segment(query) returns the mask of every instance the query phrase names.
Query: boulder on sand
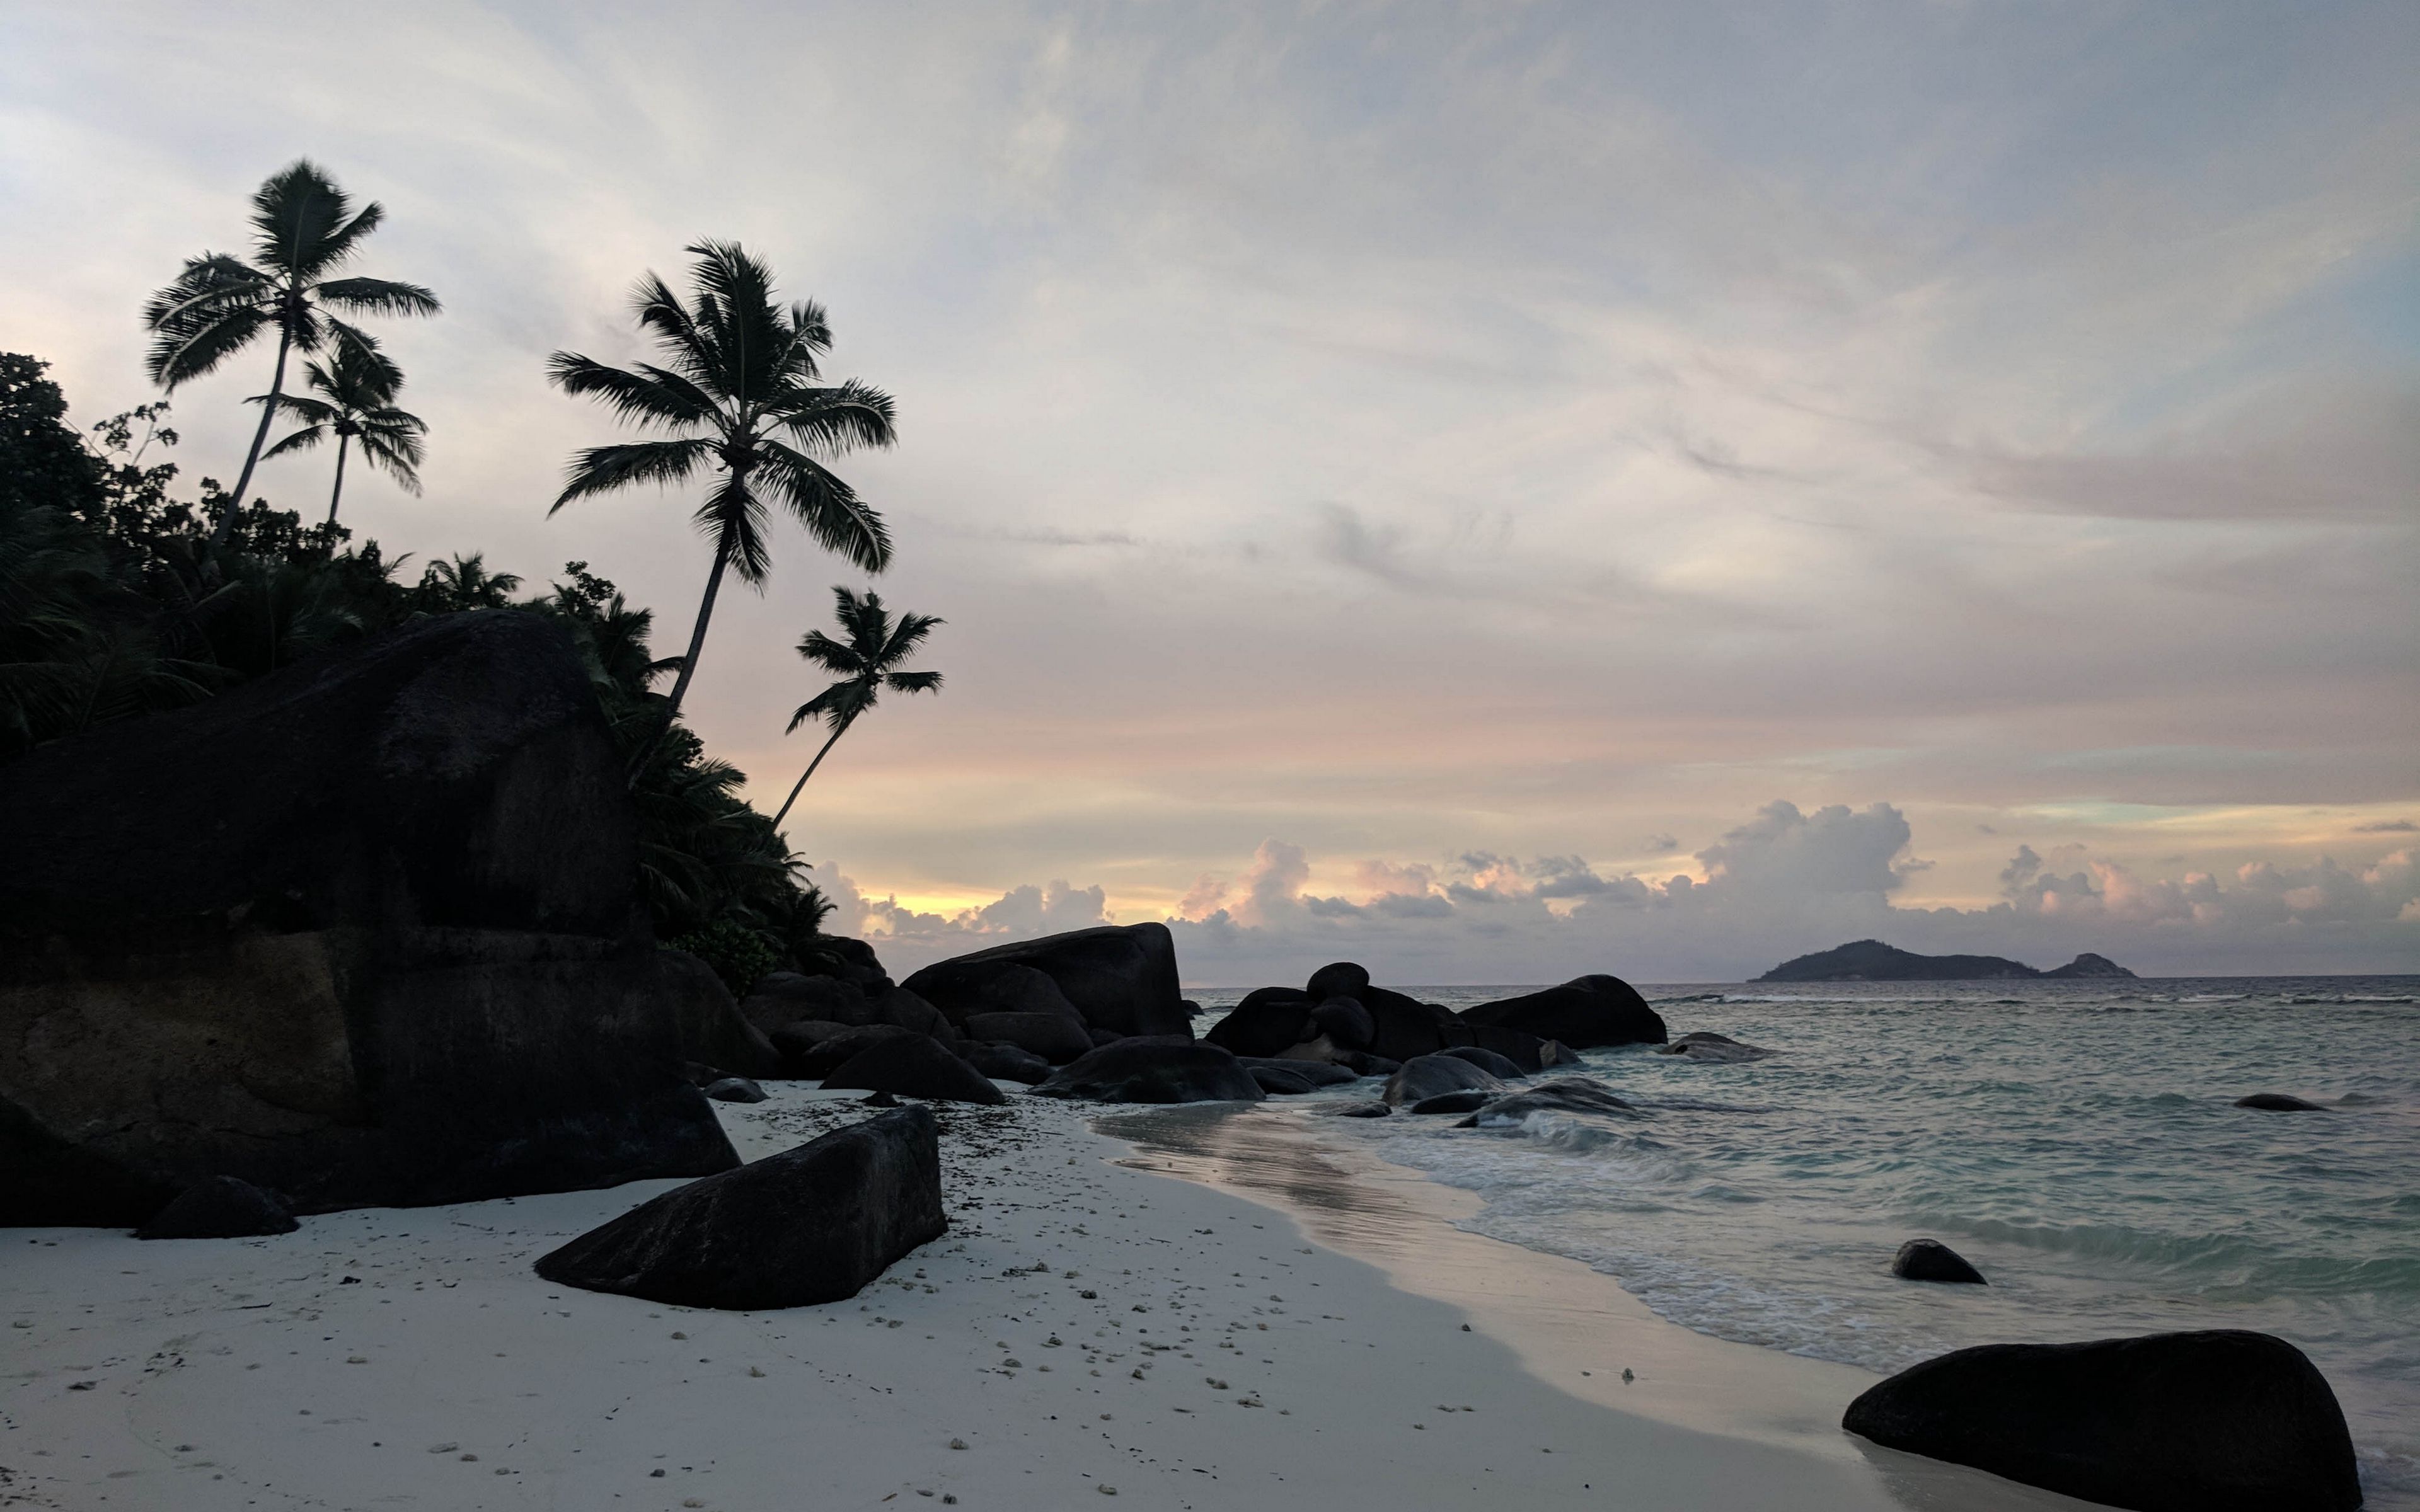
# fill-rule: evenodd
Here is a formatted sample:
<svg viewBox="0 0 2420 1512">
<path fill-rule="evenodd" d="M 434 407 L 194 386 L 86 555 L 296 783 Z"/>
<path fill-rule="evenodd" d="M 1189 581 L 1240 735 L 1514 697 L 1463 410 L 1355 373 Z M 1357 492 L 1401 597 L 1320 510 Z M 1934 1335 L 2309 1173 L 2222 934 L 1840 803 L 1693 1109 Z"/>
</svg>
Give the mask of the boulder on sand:
<svg viewBox="0 0 2420 1512">
<path fill-rule="evenodd" d="M 664 949 L 660 976 L 672 992 L 671 998 L 685 1059 L 709 1064 L 737 1076 L 781 1076 L 784 1067 L 783 1057 L 759 1027 L 744 1017 L 721 979 L 706 962 L 682 950 Z"/>
<path fill-rule="evenodd" d="M 905 1033 L 869 1045 L 823 1078 L 824 1088 L 887 1091 L 898 1096 L 999 1105 L 1007 1098 L 990 1080 L 945 1046 L 926 1036 Z"/>
<path fill-rule="evenodd" d="M 814 1041 L 795 1056 L 792 1065 L 797 1074 L 807 1079 L 822 1079 L 856 1056 L 876 1044 L 902 1038 L 931 1038 L 895 1025 L 878 1024 L 852 1026 Z M 785 1049 L 800 1036 L 800 1026 L 795 1026 L 783 1031 Z"/>
<path fill-rule="evenodd" d="M 1527 1073 L 1523 1068 L 1503 1055 L 1477 1045 L 1449 1047 L 1438 1054 L 1462 1059 L 1500 1079 L 1517 1078 Z"/>
<path fill-rule="evenodd" d="M 1904 1242 L 1895 1255 L 1891 1267 L 1892 1273 L 1900 1278 L 1926 1282 L 1987 1285 L 1985 1277 L 1962 1257 L 1947 1245 L 1929 1239 L 1916 1239 Z"/>
<path fill-rule="evenodd" d="M 1220 1046 L 1175 1037 L 1129 1038 L 1097 1049 L 1057 1072 L 1032 1090 L 1038 1095 L 1111 1103 L 1170 1103 L 1212 1101 L 1261 1102 L 1264 1093 L 1236 1057 Z"/>
<path fill-rule="evenodd" d="M 0 768 L 0 1223 L 135 1226 L 196 1180 L 228 1174 L 287 1195 L 295 1211 L 455 1202 L 722 1170 L 737 1161 L 708 1103 L 683 1074 L 678 1006 L 686 974 L 653 946 L 638 911 L 638 830 L 620 752 L 578 654 L 562 627 L 528 612 L 491 610 L 425 618 L 174 711 L 110 722 L 35 748 Z"/>
<path fill-rule="evenodd" d="M 1581 1050 L 1634 1043 L 1662 1043 L 1668 1038 L 1664 1021 L 1628 983 L 1607 974 L 1583 976 L 1555 987 L 1464 1010 L 1460 1017 L 1471 1025 L 1494 1025 L 1517 1029 Z"/>
<path fill-rule="evenodd" d="M 1397 1105 L 1414 1103 L 1450 1092 L 1465 1090 L 1501 1091 L 1505 1088 L 1497 1078 L 1466 1059 L 1438 1054 L 1418 1057 L 1407 1062 L 1387 1081 L 1382 1096 L 1388 1103 Z"/>
<path fill-rule="evenodd" d="M 743 1076 L 724 1076 L 705 1084 L 702 1089 L 708 1099 L 719 1102 L 739 1103 L 755 1103 L 768 1101 L 768 1095 L 755 1080 Z"/>
<path fill-rule="evenodd" d="M 1127 926 L 1103 926 L 1032 940 L 1008 943 L 929 965 L 912 975 L 904 984 L 956 1020 L 995 1007 L 984 995 L 989 982 L 1012 966 L 1031 967 L 1048 977 L 1089 1026 L 1123 1036 L 1190 1036 L 1190 1022 L 1179 995 L 1173 939 L 1165 924 L 1152 922 Z"/>
<path fill-rule="evenodd" d="M 278 1196 L 234 1177 L 215 1176 L 191 1185 L 134 1232 L 138 1240 L 248 1238 L 278 1235 L 294 1231 L 300 1227 Z"/>
<path fill-rule="evenodd" d="M 788 1025 L 800 1020 L 824 1021 L 854 1026 L 864 1022 L 869 1000 L 863 989 L 855 982 L 832 977 L 801 975 L 794 972 L 773 972 L 760 979 L 738 1006 L 741 1015 L 768 1037 Z"/>
<path fill-rule="evenodd" d="M 970 1015 L 965 1022 L 967 1035 L 976 1041 L 1011 1043 L 1054 1065 L 1065 1064 L 1095 1048 L 1081 1021 L 1073 1016 L 1048 1012 L 987 1012 Z"/>
<path fill-rule="evenodd" d="M 911 1105 L 832 1131 L 803 1146 L 669 1192 L 562 1246 L 535 1262 L 536 1273 L 550 1282 L 674 1305 L 738 1310 L 794 1307 L 851 1298 L 894 1261 L 947 1231 L 941 1202 L 937 1124 L 930 1109 Z"/>
<path fill-rule="evenodd" d="M 963 1054 L 968 1062 L 986 1077 L 1035 1085 L 1047 1079 L 1052 1069 L 1049 1063 L 1039 1057 L 1016 1045 L 1001 1043 L 976 1043 L 966 1047 Z"/>
<path fill-rule="evenodd" d="M 1909 1368 L 1867 1390 L 1847 1409 L 1842 1427 L 1886 1447 L 1973 1467 L 2022 1483 L 2133 1512 L 2263 1512 L 2283 1507 L 2350 1512 L 2364 1501 L 2347 1425 L 2325 1377 L 2290 1343 L 2257 1332 L 2208 1331 L 2055 1345 L 1995 1345 L 1960 1350 Z"/>
<path fill-rule="evenodd" d="M 770 1032 L 768 1040 L 783 1057 L 785 1069 L 782 1074 L 786 1076 L 803 1074 L 802 1067 L 805 1059 L 818 1044 L 851 1030 L 854 1026 L 844 1023 L 817 1020 L 797 1020 Z"/>
</svg>

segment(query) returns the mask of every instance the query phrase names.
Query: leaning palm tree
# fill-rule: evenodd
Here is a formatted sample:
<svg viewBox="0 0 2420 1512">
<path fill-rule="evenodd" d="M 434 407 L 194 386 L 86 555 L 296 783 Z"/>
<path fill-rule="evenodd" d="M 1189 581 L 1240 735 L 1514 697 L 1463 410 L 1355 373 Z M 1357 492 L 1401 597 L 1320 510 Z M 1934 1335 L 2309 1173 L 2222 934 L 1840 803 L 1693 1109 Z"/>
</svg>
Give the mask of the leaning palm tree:
<svg viewBox="0 0 2420 1512">
<path fill-rule="evenodd" d="M 387 472 L 398 485 L 416 496 L 421 490 L 416 470 L 422 458 L 427 426 L 421 419 L 396 407 L 394 401 L 403 383 L 401 370 L 368 338 L 336 343 L 329 360 L 314 359 L 306 367 L 306 382 L 320 397 L 283 395 L 275 402 L 305 424 L 262 454 L 264 459 L 316 447 L 332 434 L 339 440 L 327 525 L 336 522 L 349 449 L 358 439 L 365 462 Z"/>
<path fill-rule="evenodd" d="M 188 260 L 176 280 L 153 295 L 144 309 L 145 325 L 157 334 L 147 362 L 151 378 L 166 389 L 205 375 L 271 328 L 278 342 L 271 384 L 226 512 L 214 529 L 213 543 L 225 543 L 240 510 L 282 393 L 287 357 L 295 349 L 316 352 L 332 341 L 347 344 L 365 338 L 329 311 L 358 315 L 435 315 L 441 308 L 432 291 L 415 285 L 365 277 L 331 278 L 383 220 L 383 208 L 374 201 L 354 213 L 349 197 L 318 165 L 302 159 L 268 179 L 253 196 L 254 260 L 209 252 Z"/>
<path fill-rule="evenodd" d="M 697 666 L 724 573 L 734 569 L 743 582 L 761 587 L 770 569 L 765 529 L 768 501 L 795 515 L 819 543 L 870 572 L 887 565 L 892 546 L 881 517 L 819 460 L 862 446 L 888 446 L 893 441 L 893 406 L 889 394 L 853 380 L 821 383 L 817 359 L 830 350 L 831 336 L 825 312 L 811 301 L 777 305 L 768 267 L 734 243 L 709 240 L 692 244 L 694 298 L 687 304 L 651 271 L 632 294 L 636 319 L 664 354 L 666 363 L 617 368 L 566 350 L 553 354 L 550 378 L 570 394 L 597 395 L 625 420 L 673 434 L 664 439 L 589 448 L 576 455 L 551 514 L 576 499 L 641 484 L 671 486 L 706 471 L 717 475 L 692 517 L 714 544 L 713 561 L 689 644 L 661 717 L 666 728 L 676 716 Z"/>
<path fill-rule="evenodd" d="M 905 694 L 939 690 L 944 679 L 939 671 L 901 671 L 894 670 L 915 653 L 933 628 L 946 623 L 938 617 L 904 612 L 892 623 L 878 594 L 870 592 L 861 596 L 843 585 L 835 588 L 836 618 L 845 639 L 838 641 L 818 629 L 809 631 L 796 648 L 803 659 L 841 678 L 797 710 L 784 733 L 793 733 L 811 718 L 824 717 L 831 731 L 771 822 L 778 826 L 826 754 L 856 718 L 874 708 L 883 688 Z"/>
</svg>

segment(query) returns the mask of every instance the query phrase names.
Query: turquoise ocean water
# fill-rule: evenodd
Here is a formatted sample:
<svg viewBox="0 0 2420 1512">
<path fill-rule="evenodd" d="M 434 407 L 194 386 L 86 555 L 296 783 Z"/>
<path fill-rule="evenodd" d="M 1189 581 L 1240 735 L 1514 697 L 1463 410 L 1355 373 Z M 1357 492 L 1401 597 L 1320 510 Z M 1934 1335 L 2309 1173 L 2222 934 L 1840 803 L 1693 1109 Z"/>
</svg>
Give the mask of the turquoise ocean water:
<svg viewBox="0 0 2420 1512">
<path fill-rule="evenodd" d="M 2290 1339 L 2319 1364 L 2346 1406 L 2373 1507 L 2420 1507 L 2420 977 L 1641 986 L 1675 1033 L 1709 1029 L 1780 1052 L 1755 1063 L 1706 1065 L 1637 1047 L 1588 1052 L 1584 1068 L 1646 1110 L 1636 1121 L 1552 1113 L 1503 1130 L 1450 1130 L 1451 1119 L 1318 1120 L 1318 1132 L 1482 1196 L 1475 1232 L 1590 1263 L 1673 1321 L 1723 1337 L 1888 1371 L 1962 1345 L 2221 1327 L 2259 1329 Z M 1944 1240 L 1987 1274 L 1988 1288 L 1897 1281 L 1886 1267 L 1900 1242 L 1921 1235 Z M 2321 1113 L 2263 1114 L 2230 1105 L 2255 1091 L 2284 1091 L 2327 1105 Z M 1424 999 L 1460 1008 L 1526 988 L 1407 988 Z M 1241 994 L 1197 992 L 1214 1012 Z"/>
</svg>

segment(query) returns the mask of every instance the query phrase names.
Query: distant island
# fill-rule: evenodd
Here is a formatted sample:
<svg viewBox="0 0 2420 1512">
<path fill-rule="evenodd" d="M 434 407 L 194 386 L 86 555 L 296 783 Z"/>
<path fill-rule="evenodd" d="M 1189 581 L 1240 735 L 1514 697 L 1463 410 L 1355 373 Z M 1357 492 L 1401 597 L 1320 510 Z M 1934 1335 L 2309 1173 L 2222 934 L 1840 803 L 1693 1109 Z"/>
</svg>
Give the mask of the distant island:
<svg viewBox="0 0 2420 1512">
<path fill-rule="evenodd" d="M 2102 956 L 2086 951 L 2066 965 L 2044 971 L 2012 960 L 1984 955 L 1921 956 L 1869 938 L 1788 961 L 1754 980 L 1765 982 L 1871 981 L 1921 981 L 2010 979 L 2133 979 L 2136 974 Z"/>
</svg>

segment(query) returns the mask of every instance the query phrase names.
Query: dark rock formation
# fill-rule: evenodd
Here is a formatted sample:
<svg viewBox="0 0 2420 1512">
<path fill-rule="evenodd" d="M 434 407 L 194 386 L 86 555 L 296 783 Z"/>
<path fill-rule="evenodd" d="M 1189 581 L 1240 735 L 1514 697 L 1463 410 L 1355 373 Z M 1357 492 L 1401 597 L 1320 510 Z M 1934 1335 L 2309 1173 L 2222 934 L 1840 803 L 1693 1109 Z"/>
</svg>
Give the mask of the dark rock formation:
<svg viewBox="0 0 2420 1512">
<path fill-rule="evenodd" d="M 1367 1050 L 1381 1057 L 1402 1062 L 1439 1051 L 1450 1044 L 1474 1042 L 1470 1027 L 1451 1013 L 1388 989 L 1373 986 L 1363 989 L 1357 999 L 1372 1016 L 1374 1030 Z"/>
<path fill-rule="evenodd" d="M 961 1037 L 955 1025 L 935 1006 L 911 990 L 902 987 L 892 987 L 872 996 L 869 1001 L 867 1022 L 895 1025 L 924 1034 L 949 1045 Z"/>
<path fill-rule="evenodd" d="M 926 966 L 904 983 L 957 1021 L 993 1007 L 983 995 L 991 981 L 1011 966 L 1028 966 L 1050 978 L 1089 1026 L 1123 1036 L 1190 1035 L 1190 1023 L 1179 996 L 1173 940 L 1164 924 L 1147 923 L 1129 926 L 1104 926 L 1032 940 L 1004 944 Z"/>
<path fill-rule="evenodd" d="M 737 1161 L 706 1102 L 681 1073 L 683 976 L 635 928 L 637 834 L 619 754 L 576 654 L 559 627 L 527 613 L 494 611 L 430 618 L 176 712 L 105 724 L 0 769 L 0 1223 L 134 1225 L 200 1177 L 228 1174 L 288 1194 L 297 1210 L 458 1201 L 723 1169 Z"/>
<path fill-rule="evenodd" d="M 1466 1024 L 1472 1047 L 1486 1051 L 1512 1063 L 1521 1074 L 1533 1073 L 1544 1070 L 1547 1041 L 1527 1031 L 1493 1025 Z M 1448 1050 L 1462 1048 L 1449 1044 Z"/>
<path fill-rule="evenodd" d="M 785 1069 L 783 1074 L 789 1076 L 805 1075 L 804 1062 L 815 1046 L 838 1035 L 848 1032 L 853 1026 L 836 1022 L 818 1020 L 797 1020 L 773 1031 L 768 1038 L 783 1057 Z"/>
<path fill-rule="evenodd" d="M 751 1077 L 782 1075 L 784 1059 L 760 1028 L 744 1017 L 718 975 L 705 962 L 685 952 L 666 949 L 660 977 L 672 990 L 671 997 L 684 1057 L 714 1066 L 731 1074 Z"/>
<path fill-rule="evenodd" d="M 1754 980 L 1772 982 L 2002 980 L 2027 980 L 2042 978 L 2133 978 L 2135 974 L 2096 954 L 2083 953 L 2068 965 L 2044 972 L 2010 959 L 1978 955 L 1923 956 L 1868 939 L 1790 960 Z"/>
<path fill-rule="evenodd" d="M 986 1012 L 970 1015 L 965 1022 L 968 1037 L 980 1041 L 1013 1044 L 1055 1065 L 1064 1065 L 1095 1048 L 1083 1024 L 1073 1015 L 1049 1012 Z"/>
<path fill-rule="evenodd" d="M 1903 1243 L 1895 1255 L 1891 1267 L 1892 1273 L 1901 1278 L 1925 1282 L 1986 1285 L 1985 1277 L 1962 1257 L 1946 1245 L 1929 1239 L 1916 1239 Z"/>
<path fill-rule="evenodd" d="M 794 1022 L 808 1020 L 851 1025 L 865 1023 L 869 1001 L 864 990 L 854 982 L 836 978 L 777 971 L 763 977 L 738 1005 L 741 1015 L 768 1038 Z"/>
<path fill-rule="evenodd" d="M 1051 977 L 1031 966 L 1010 964 L 1000 969 L 982 987 L 979 994 L 983 1012 L 1043 1013 L 1081 1021 L 1082 1015 Z"/>
<path fill-rule="evenodd" d="M 1475 1114 L 1496 1095 L 1482 1089 L 1468 1089 L 1443 1093 L 1422 1099 L 1407 1107 L 1405 1111 L 1417 1115 Z"/>
<path fill-rule="evenodd" d="M 1470 1024 L 1512 1028 L 1578 1049 L 1637 1043 L 1663 1043 L 1668 1037 L 1664 1022 L 1635 990 L 1618 978 L 1600 974 L 1580 977 L 1556 987 L 1465 1010 L 1460 1016 Z"/>
<path fill-rule="evenodd" d="M 1381 1118 L 1390 1116 L 1394 1110 L 1381 1100 L 1334 1104 L 1320 1110 L 1335 1117 L 1362 1119 L 1367 1118 Z"/>
<path fill-rule="evenodd" d="M 2327 1381 L 2297 1349 L 2273 1335 L 2213 1330 L 2060 1345 L 1995 1345 L 1957 1350 L 1905 1370 L 1866 1391 L 1847 1410 L 1842 1427 L 1885 1446 L 1972 1467 L 2089 1502 L 2145 1512 L 2263 1512 L 2283 1507 L 2350 1512 L 2363 1502 L 2347 1425 Z"/>
<path fill-rule="evenodd" d="M 277 1195 L 233 1177 L 216 1176 L 192 1184 L 134 1232 L 137 1240 L 249 1238 L 278 1235 L 295 1231 L 300 1226 Z"/>
<path fill-rule="evenodd" d="M 768 1101 L 768 1095 L 755 1080 L 744 1076 L 725 1076 L 705 1085 L 702 1089 L 706 1097 L 713 1101 L 742 1103 L 754 1103 Z"/>
<path fill-rule="evenodd" d="M 1290 1071 L 1278 1069 L 1283 1062 L 1262 1061 L 1246 1067 L 1247 1072 L 1264 1093 L 1273 1096 L 1308 1094 L 1315 1089 L 1311 1083 Z"/>
<path fill-rule="evenodd" d="M 806 975 L 826 977 L 858 985 L 868 996 L 877 995 L 893 984 L 869 942 L 847 936 L 818 935 L 796 950 Z"/>
<path fill-rule="evenodd" d="M 811 1042 L 791 1062 L 798 1075 L 809 1079 L 821 1079 L 858 1055 L 878 1043 L 909 1037 L 931 1039 L 896 1025 L 878 1024 L 852 1026 Z M 796 1043 L 800 1037 L 799 1025 L 783 1031 L 784 1048 Z"/>
<path fill-rule="evenodd" d="M 1397 1105 L 1418 1103 L 1451 1091 L 1478 1089 L 1493 1093 L 1504 1090 L 1501 1081 L 1466 1059 L 1438 1054 L 1413 1057 L 1388 1079 L 1382 1094 L 1387 1103 Z"/>
<path fill-rule="evenodd" d="M 1171 1036 L 1128 1039 L 1099 1048 L 1055 1072 L 1033 1091 L 1038 1095 L 1112 1103 L 1169 1103 L 1211 1101 L 1262 1101 L 1262 1088 L 1234 1056 L 1220 1046 Z"/>
<path fill-rule="evenodd" d="M 1320 1001 L 1309 1013 L 1311 1031 L 1325 1037 L 1338 1052 L 1367 1051 L 1377 1035 L 1375 1020 L 1368 1009 L 1358 1000 L 1351 996 L 1334 995 Z"/>
<path fill-rule="evenodd" d="M 1476 1127 L 1499 1122 L 1517 1122 L 1534 1112 L 1569 1112 L 1636 1118 L 1640 1116 L 1639 1110 L 1597 1082 L 1583 1078 L 1561 1078 L 1493 1098 L 1477 1110 L 1468 1126 Z"/>
<path fill-rule="evenodd" d="M 1358 1076 L 1387 1076 L 1401 1069 L 1402 1062 L 1368 1053 L 1340 1052 L 1334 1062 L 1353 1072 Z"/>
<path fill-rule="evenodd" d="M 676 1305 L 742 1310 L 800 1306 L 851 1298 L 898 1258 L 947 1232 L 941 1203 L 937 1125 L 930 1109 L 911 1105 L 839 1129 L 799 1148 L 678 1188 L 564 1245 L 535 1262 L 536 1273 L 550 1282 Z"/>
<path fill-rule="evenodd" d="M 1339 996 L 1356 999 L 1372 984 L 1371 975 L 1365 968 L 1356 963 L 1335 963 L 1316 970 L 1307 982 L 1304 995 L 1314 1001 Z"/>
<path fill-rule="evenodd" d="M 1714 1063 L 1735 1063 L 1761 1059 L 1776 1053 L 1770 1049 L 1750 1044 L 1711 1031 L 1695 1031 L 1677 1038 L 1660 1048 L 1656 1053 L 1682 1057 L 1697 1061 Z"/>
<path fill-rule="evenodd" d="M 1015 1045 L 996 1043 L 977 1043 L 965 1047 L 964 1057 L 978 1072 L 995 1080 L 1006 1080 L 1036 1085 L 1047 1079 L 1051 1073 L 1051 1065 L 1040 1057 Z"/>
<path fill-rule="evenodd" d="M 823 1086 L 828 1089 L 859 1089 L 887 1091 L 898 1096 L 1000 1105 L 1007 1100 L 997 1086 L 947 1047 L 926 1036 L 905 1032 L 867 1046 L 825 1075 Z"/>
<path fill-rule="evenodd" d="M 1314 1088 L 1348 1084 L 1359 1079 L 1356 1072 L 1342 1065 L 1295 1059 L 1238 1057 L 1239 1061 L 1249 1071 L 1268 1070 L 1280 1072 L 1305 1081 Z"/>
<path fill-rule="evenodd" d="M 1254 992 L 1204 1032 L 1203 1041 L 1222 1047 L 1240 1057 L 1274 1057 L 1305 1040 L 1311 1032 L 1311 1001 L 1298 995 L 1268 995 Z"/>
<path fill-rule="evenodd" d="M 1450 1047 L 1438 1053 L 1462 1059 L 1498 1078 L 1514 1078 L 1526 1074 L 1523 1068 L 1503 1055 L 1476 1045 Z"/>
<path fill-rule="evenodd" d="M 2328 1111 L 2322 1106 L 2288 1094 L 2273 1093 L 2256 1093 L 2238 1100 L 2233 1105 L 2242 1108 L 2264 1111 Z"/>
</svg>

